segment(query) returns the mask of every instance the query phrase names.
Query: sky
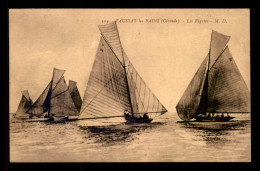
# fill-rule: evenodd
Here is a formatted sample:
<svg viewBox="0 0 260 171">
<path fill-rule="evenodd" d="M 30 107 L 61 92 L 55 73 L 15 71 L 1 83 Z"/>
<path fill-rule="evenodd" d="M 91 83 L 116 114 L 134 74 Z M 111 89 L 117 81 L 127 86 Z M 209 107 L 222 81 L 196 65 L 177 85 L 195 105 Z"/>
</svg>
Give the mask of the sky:
<svg viewBox="0 0 260 171">
<path fill-rule="evenodd" d="M 211 32 L 214 30 L 220 33 L 231 36 L 231 38 L 228 44 L 230 51 L 250 91 L 250 25 L 249 21 L 250 13 L 249 9 L 9 9 L 9 97 L 10 104 L 9 108 L 11 113 L 16 112 L 18 106 L 21 98 L 21 91 L 28 90 L 32 100 L 36 101 L 39 96 L 51 80 L 54 68 L 67 70 L 64 75 L 67 85 L 70 80 L 76 81 L 81 97 L 83 98 L 89 76 L 94 60 L 100 38 L 100 33 L 97 26 L 116 20 L 122 45 L 125 52 L 139 74 L 169 112 L 176 112 L 175 107 L 201 63 L 208 53 L 210 44 Z"/>
</svg>

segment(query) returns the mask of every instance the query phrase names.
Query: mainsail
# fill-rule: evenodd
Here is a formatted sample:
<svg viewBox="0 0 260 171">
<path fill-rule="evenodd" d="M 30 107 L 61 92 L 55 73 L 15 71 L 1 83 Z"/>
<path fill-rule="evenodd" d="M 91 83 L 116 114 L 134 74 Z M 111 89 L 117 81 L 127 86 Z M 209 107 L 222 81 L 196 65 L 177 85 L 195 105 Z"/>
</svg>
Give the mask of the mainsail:
<svg viewBox="0 0 260 171">
<path fill-rule="evenodd" d="M 79 113 L 81 108 L 82 102 L 82 100 L 78 89 L 76 83 L 77 85 L 77 82 L 70 80 L 69 81 L 69 86 L 68 86 L 71 97 L 74 103 L 76 108 L 78 111 Z"/>
<path fill-rule="evenodd" d="M 95 59 L 84 96 L 81 109 L 80 116 L 82 118 L 118 117 L 122 117 L 124 110 L 128 110 L 130 114 L 137 115 L 146 113 L 151 114 L 163 114 L 168 111 L 165 108 L 151 91 L 136 71 L 126 55 L 121 45 L 119 34 L 117 29 L 116 22 L 112 22 L 112 23 L 100 26 L 99 27 L 101 33 L 101 37 Z"/>
<path fill-rule="evenodd" d="M 227 45 L 230 36 L 226 36 L 215 31 L 213 31 L 209 55 L 206 58 L 202 63 L 194 77 L 186 90 L 183 95 L 176 107 L 177 112 L 180 118 L 184 120 L 188 120 L 193 118 L 199 114 L 203 114 L 211 112 L 220 113 L 224 112 L 229 113 L 250 113 L 250 95 L 249 91 L 239 70 L 233 58 Z"/>
<path fill-rule="evenodd" d="M 68 87 L 63 76 L 65 72 L 65 70 L 61 70 L 54 68 L 53 73 L 53 77 L 51 81 L 44 90 L 40 96 L 32 106 L 26 113 L 39 116 L 46 112 L 47 111 L 49 116 L 53 114 L 55 114 L 55 116 L 63 116 L 78 115 L 78 112 L 71 97 Z"/>
<path fill-rule="evenodd" d="M 29 94 L 28 90 L 25 90 L 20 93 L 22 93 L 22 97 L 19 104 L 17 111 L 15 114 L 17 116 L 22 114 L 26 114 L 24 113 L 32 106 L 33 102 L 30 97 Z"/>
</svg>

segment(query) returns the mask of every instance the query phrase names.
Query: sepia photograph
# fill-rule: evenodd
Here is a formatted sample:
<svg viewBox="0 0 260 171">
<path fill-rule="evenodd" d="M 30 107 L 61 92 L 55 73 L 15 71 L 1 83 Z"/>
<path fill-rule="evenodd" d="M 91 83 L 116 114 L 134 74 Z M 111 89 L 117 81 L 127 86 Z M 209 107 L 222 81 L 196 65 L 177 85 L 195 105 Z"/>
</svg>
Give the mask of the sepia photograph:
<svg viewBox="0 0 260 171">
<path fill-rule="evenodd" d="M 133 9 L 45 9 L 9 9 L 9 154 L 11 163 L 108 162 L 251 162 L 251 130 L 250 49 L 250 9 Z"/>
</svg>

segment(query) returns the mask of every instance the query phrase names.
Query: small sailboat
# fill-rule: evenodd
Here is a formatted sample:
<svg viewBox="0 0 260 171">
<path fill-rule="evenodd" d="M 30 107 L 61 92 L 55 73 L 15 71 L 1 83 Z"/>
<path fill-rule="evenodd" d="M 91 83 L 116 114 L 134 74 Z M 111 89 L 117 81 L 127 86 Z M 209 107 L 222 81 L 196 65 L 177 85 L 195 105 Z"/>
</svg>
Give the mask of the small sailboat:
<svg viewBox="0 0 260 171">
<path fill-rule="evenodd" d="M 183 120 L 190 120 L 194 118 L 198 121 L 208 121 L 219 122 L 228 121 L 234 118 L 234 117 L 229 116 L 229 113 L 233 114 L 240 113 L 250 113 L 250 95 L 249 91 L 241 74 L 235 62 L 227 45 L 227 44 L 231 36 L 224 35 L 213 30 L 211 37 L 210 49 L 208 54 L 198 69 L 194 76 L 177 105 L 176 108 L 178 116 Z"/>
<path fill-rule="evenodd" d="M 33 102 L 30 97 L 29 94 L 28 90 L 25 90 L 20 93 L 22 93 L 22 97 L 19 104 L 18 108 L 16 112 L 13 116 L 16 118 L 28 118 L 28 114 L 26 114 L 26 111 L 32 106 Z"/>
<path fill-rule="evenodd" d="M 33 116 L 36 116 L 41 117 L 42 115 L 49 121 L 57 120 L 62 119 L 66 119 L 70 116 L 76 116 L 80 115 L 76 108 L 72 98 L 68 87 L 65 81 L 64 76 L 65 70 L 55 69 L 54 67 L 52 80 L 50 82 L 39 97 L 26 112 L 27 113 Z"/>
<path fill-rule="evenodd" d="M 127 56 L 121 44 L 116 22 L 114 22 L 107 24 L 98 26 L 101 33 L 101 37 L 99 43 L 95 59 L 85 92 L 79 118 L 82 119 L 98 119 L 105 118 L 105 119 L 121 117 L 125 118 L 127 123 L 148 123 L 152 121 L 154 117 L 161 115 L 167 112 L 166 108 L 161 103 L 149 88 L 141 77 L 137 72 Z"/>
</svg>

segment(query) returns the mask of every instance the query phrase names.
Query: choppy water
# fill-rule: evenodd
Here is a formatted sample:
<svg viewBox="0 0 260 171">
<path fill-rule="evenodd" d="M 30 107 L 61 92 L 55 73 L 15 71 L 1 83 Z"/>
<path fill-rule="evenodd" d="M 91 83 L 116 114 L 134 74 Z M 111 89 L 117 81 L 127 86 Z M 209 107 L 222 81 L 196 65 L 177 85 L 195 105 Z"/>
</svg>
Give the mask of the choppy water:
<svg viewBox="0 0 260 171">
<path fill-rule="evenodd" d="M 129 125 L 123 124 L 103 126 L 96 126 L 88 127 L 78 121 L 63 123 L 30 122 L 22 122 L 14 118 L 10 114 L 10 161 L 13 162 L 198 162 L 247 162 L 251 160 L 251 140 L 250 136 L 251 128 L 249 119 L 249 115 L 235 116 L 242 120 L 231 126 L 226 125 L 209 127 L 205 125 L 192 125 L 187 123 L 181 122 L 176 113 L 168 113 L 157 118 L 151 124 L 133 124 Z"/>
</svg>

